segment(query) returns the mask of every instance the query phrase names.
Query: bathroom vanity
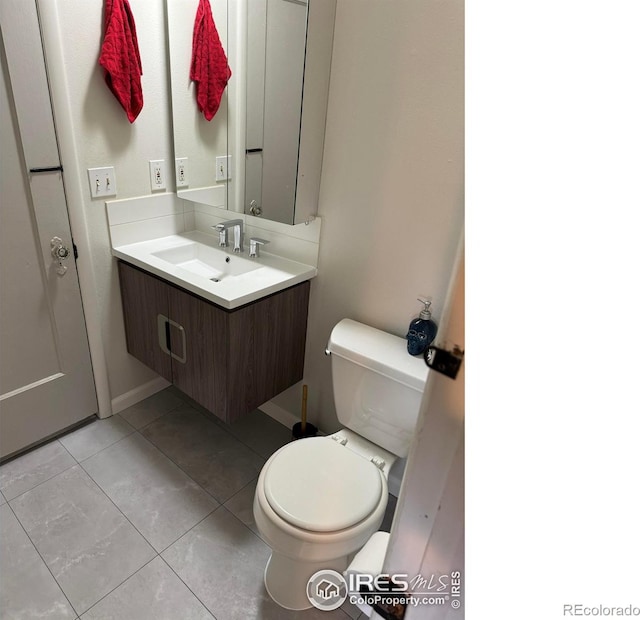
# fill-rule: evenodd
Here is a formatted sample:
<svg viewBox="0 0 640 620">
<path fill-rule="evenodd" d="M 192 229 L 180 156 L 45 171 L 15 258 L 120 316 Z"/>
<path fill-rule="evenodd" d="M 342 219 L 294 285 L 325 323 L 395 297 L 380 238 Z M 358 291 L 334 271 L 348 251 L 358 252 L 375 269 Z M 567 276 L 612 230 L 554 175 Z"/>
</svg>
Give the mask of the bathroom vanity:
<svg viewBox="0 0 640 620">
<path fill-rule="evenodd" d="M 310 285 L 308 279 L 301 282 L 284 282 L 284 288 L 238 307 L 225 307 L 120 258 L 118 265 L 128 352 L 159 374 L 223 421 L 230 423 L 302 379 L 303 373 L 308 303 Z"/>
<path fill-rule="evenodd" d="M 207 122 L 194 104 L 193 85 L 188 79 L 192 55 L 193 7 L 192 0 L 167 0 L 166 11 L 176 170 L 176 194 L 141 197 L 136 200 L 107 202 L 113 256 L 118 260 L 128 352 L 220 418 L 230 423 L 302 379 L 310 279 L 316 276 L 319 224 L 316 217 L 320 183 L 336 4 L 336 0 L 271 3 L 261 0 L 236 4 L 221 0 L 212 0 L 217 27 L 233 71 L 233 87 L 226 88 L 221 106 L 213 119 Z M 256 253 L 238 246 L 235 254 L 211 231 L 228 220 L 241 221 L 246 228 L 246 243 L 272 244 Z"/>
</svg>

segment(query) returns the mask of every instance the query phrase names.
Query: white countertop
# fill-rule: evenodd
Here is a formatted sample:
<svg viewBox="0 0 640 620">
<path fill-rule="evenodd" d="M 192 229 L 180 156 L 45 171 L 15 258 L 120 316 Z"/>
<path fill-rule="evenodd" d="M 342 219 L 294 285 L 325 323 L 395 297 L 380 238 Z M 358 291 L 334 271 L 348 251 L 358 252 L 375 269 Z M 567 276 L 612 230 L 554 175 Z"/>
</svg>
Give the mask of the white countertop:
<svg viewBox="0 0 640 620">
<path fill-rule="evenodd" d="M 243 253 L 235 254 L 230 247 L 226 248 L 218 248 L 217 237 L 195 231 L 113 247 L 111 252 L 114 256 L 187 290 L 226 309 L 234 309 L 317 276 L 317 271 L 315 267 L 294 261 L 261 251 L 259 258 L 248 258 L 248 243 Z M 219 253 L 223 260 L 228 262 L 235 261 L 234 265 L 240 262 L 252 270 L 236 275 L 223 275 L 219 281 L 215 282 L 208 277 L 195 273 L 186 268 L 154 255 L 159 252 L 193 245 L 194 243 L 204 245 Z"/>
</svg>

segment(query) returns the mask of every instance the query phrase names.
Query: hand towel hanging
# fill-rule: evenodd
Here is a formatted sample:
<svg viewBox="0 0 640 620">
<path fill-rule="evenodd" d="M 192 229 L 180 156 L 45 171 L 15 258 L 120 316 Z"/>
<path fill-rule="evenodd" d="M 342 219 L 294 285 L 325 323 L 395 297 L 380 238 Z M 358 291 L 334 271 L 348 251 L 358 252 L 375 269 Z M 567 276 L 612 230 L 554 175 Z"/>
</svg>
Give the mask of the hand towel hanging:
<svg viewBox="0 0 640 620">
<path fill-rule="evenodd" d="M 224 90 L 232 74 L 214 22 L 209 0 L 200 0 L 194 24 L 190 77 L 195 83 L 197 104 L 207 121 L 211 120 L 219 108 Z"/>
<path fill-rule="evenodd" d="M 141 80 L 142 68 L 137 39 L 135 23 L 128 0 L 105 0 L 104 30 L 104 39 L 98 63 L 105 69 L 105 80 L 108 86 L 126 112 L 129 122 L 133 123 L 139 114 L 143 106 L 143 98 Z"/>
</svg>

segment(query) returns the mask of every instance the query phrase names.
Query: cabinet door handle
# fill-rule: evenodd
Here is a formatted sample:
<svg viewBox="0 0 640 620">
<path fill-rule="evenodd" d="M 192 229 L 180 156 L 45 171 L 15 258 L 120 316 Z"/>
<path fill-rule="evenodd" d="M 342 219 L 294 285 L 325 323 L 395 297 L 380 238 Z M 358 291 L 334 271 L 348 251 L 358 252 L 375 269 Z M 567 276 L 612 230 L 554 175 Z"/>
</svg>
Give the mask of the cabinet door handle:
<svg viewBox="0 0 640 620">
<path fill-rule="evenodd" d="M 169 318 L 161 314 L 158 314 L 157 318 L 158 336 L 159 345 L 162 351 L 167 354 L 171 356 L 171 352 L 169 346 L 168 328 L 169 324 Z"/>
<path fill-rule="evenodd" d="M 186 333 L 184 327 L 162 314 L 158 314 L 157 319 L 159 345 L 162 351 L 170 356 L 177 361 L 184 364 L 186 363 Z M 171 340 L 169 334 L 169 325 L 176 327 L 180 332 L 182 340 L 182 357 L 172 351 Z"/>
<path fill-rule="evenodd" d="M 182 340 L 182 357 L 171 351 L 170 352 L 171 357 L 180 363 L 185 364 L 187 355 L 186 352 L 186 333 L 184 327 L 172 320 L 168 318 L 168 323 L 173 326 L 177 328 L 180 332 Z"/>
</svg>

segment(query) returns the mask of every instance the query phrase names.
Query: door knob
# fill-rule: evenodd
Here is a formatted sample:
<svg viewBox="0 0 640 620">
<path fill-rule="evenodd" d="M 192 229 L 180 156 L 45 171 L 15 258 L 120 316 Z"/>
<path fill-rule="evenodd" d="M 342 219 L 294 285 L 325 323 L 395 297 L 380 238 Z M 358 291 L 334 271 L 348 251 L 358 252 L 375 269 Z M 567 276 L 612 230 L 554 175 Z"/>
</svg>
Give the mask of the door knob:
<svg viewBox="0 0 640 620">
<path fill-rule="evenodd" d="M 65 274 L 67 270 L 67 266 L 63 264 L 63 261 L 67 260 L 71 253 L 70 249 L 64 245 L 62 239 L 58 237 L 51 238 L 51 252 L 54 259 L 58 264 L 56 271 L 61 276 Z"/>
<path fill-rule="evenodd" d="M 250 202 L 250 206 L 249 210 L 250 214 L 256 216 L 260 216 L 262 213 L 262 209 L 257 203 L 254 199 Z"/>
</svg>

